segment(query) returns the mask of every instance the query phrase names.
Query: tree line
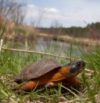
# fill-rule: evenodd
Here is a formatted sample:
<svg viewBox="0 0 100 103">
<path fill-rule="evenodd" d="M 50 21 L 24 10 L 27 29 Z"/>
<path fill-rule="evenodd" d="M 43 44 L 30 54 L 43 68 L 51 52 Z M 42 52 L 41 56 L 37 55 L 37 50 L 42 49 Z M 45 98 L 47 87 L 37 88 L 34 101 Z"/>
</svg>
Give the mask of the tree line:
<svg viewBox="0 0 100 103">
<path fill-rule="evenodd" d="M 93 23 L 89 24 L 85 27 L 77 27 L 73 26 L 68 28 L 66 27 L 56 27 L 44 28 L 40 27 L 42 28 L 38 28 L 40 32 L 48 33 L 52 35 L 52 34 L 55 35 L 68 35 L 74 37 L 88 38 L 99 39 L 100 39 L 100 22 L 95 22 L 97 23 Z"/>
</svg>

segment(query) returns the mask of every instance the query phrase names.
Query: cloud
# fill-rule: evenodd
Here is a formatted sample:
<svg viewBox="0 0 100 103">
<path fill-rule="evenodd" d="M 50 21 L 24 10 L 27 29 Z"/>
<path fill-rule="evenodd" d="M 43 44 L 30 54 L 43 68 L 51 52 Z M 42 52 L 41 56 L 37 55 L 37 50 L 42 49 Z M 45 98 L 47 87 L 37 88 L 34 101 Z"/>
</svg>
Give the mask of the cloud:
<svg viewBox="0 0 100 103">
<path fill-rule="evenodd" d="M 100 20 L 98 17 L 97 19 L 98 15 L 95 11 L 97 10 L 93 9 L 95 10 L 87 10 L 87 8 L 82 8 L 79 10 L 77 11 L 79 12 L 71 12 L 71 11 L 67 13 L 63 13 L 59 10 L 55 8 L 51 7 L 52 8 L 41 8 L 33 4 L 28 4 L 26 7 L 26 18 L 29 19 L 38 19 L 41 15 L 43 20 L 44 19 L 55 20 L 55 19 L 58 20 L 63 20 L 78 21 L 86 21 L 90 22 L 94 20 L 98 20 L 99 19 Z"/>
<path fill-rule="evenodd" d="M 37 6 L 32 4 L 28 4 L 26 7 L 26 16 L 27 20 L 29 18 L 38 18 L 39 16 L 43 16 L 43 18 L 48 19 L 56 19 L 60 17 L 61 16 L 59 10 L 58 10 L 55 8 L 50 7 L 52 8 L 40 8 Z"/>
<path fill-rule="evenodd" d="M 45 11 L 49 13 L 58 13 L 59 11 L 57 9 L 53 8 L 44 8 L 44 12 Z"/>
<path fill-rule="evenodd" d="M 38 15 L 38 7 L 32 4 L 28 4 L 30 5 L 26 5 L 25 9 L 26 7 L 25 11 L 26 9 L 26 18 L 30 18 L 35 17 Z"/>
<path fill-rule="evenodd" d="M 55 8 L 43 8 L 44 12 L 44 18 L 49 19 L 56 19 L 60 17 L 61 15 L 59 11 L 60 10 L 58 10 Z"/>
<path fill-rule="evenodd" d="M 49 22 L 49 23 L 55 20 L 60 21 L 58 22 L 65 24 L 63 25 L 67 25 L 69 22 L 69 26 L 71 23 L 71 25 L 75 24 L 74 25 L 80 24 L 79 25 L 83 24 L 81 25 L 85 25 L 85 22 L 88 23 L 99 21 L 100 21 L 100 16 L 99 11 L 100 13 L 100 7 L 98 2 L 98 4 L 95 2 L 91 2 L 88 0 L 88 2 L 85 1 L 87 0 L 78 0 L 76 1 L 78 2 L 74 1 L 76 3 L 71 2 L 72 0 L 69 2 L 69 6 L 68 3 L 65 3 L 63 4 L 67 4 L 67 6 L 63 6 L 63 8 L 61 4 L 61 7 L 59 7 L 56 5 L 53 7 L 48 4 L 50 6 L 46 7 L 34 5 L 33 3 L 30 4 L 28 3 L 25 8 L 26 14 L 26 19 L 30 21 L 33 20 L 38 20 L 41 16 L 43 23 L 42 21 L 43 25 L 45 22 L 48 26 L 47 22 Z"/>
</svg>

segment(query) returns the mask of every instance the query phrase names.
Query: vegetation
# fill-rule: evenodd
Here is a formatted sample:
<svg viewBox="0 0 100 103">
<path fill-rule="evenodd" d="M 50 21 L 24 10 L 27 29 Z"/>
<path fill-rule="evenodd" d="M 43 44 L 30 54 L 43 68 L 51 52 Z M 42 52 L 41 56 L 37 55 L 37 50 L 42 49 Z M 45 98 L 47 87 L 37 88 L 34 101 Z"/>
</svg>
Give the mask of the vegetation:
<svg viewBox="0 0 100 103">
<path fill-rule="evenodd" d="M 12 89 L 16 86 L 16 83 L 14 83 L 14 79 L 17 74 L 19 74 L 23 67 L 30 63 L 37 61 L 44 58 L 53 58 L 49 55 L 42 55 L 38 53 L 37 54 L 33 53 L 25 53 L 13 51 L 6 51 L 1 49 L 4 39 L 4 46 L 7 47 L 14 47 L 16 48 L 20 46 L 26 49 L 26 50 L 31 48 L 33 51 L 33 45 L 37 45 L 34 43 L 37 42 L 37 38 L 33 35 L 38 33 L 36 32 L 43 33 L 47 33 L 50 35 L 55 35 L 55 40 L 58 45 L 60 41 L 56 41 L 56 38 L 58 40 L 57 35 L 68 35 L 74 37 L 83 38 L 87 38 L 100 39 L 100 23 L 94 23 L 90 24 L 83 28 L 81 27 L 73 27 L 67 28 L 56 25 L 53 27 L 49 28 L 45 28 L 35 27 L 35 29 L 33 29 L 33 27 L 26 26 L 24 25 L 23 27 L 24 16 L 24 12 L 22 12 L 22 6 L 15 2 L 12 2 L 12 0 L 0 0 L 0 103 L 33 103 L 37 102 L 44 103 L 57 103 L 63 101 L 67 103 L 100 103 L 100 52 L 100 48 L 99 46 L 94 48 L 94 50 L 91 50 L 90 46 L 89 48 L 90 49 L 86 52 L 80 49 L 79 51 L 73 49 L 73 44 L 71 44 L 70 50 L 71 51 L 67 50 L 66 55 L 68 55 L 71 57 L 75 56 L 81 58 L 86 61 L 87 66 L 86 67 L 85 71 L 79 75 L 79 79 L 81 80 L 81 86 L 80 90 L 75 89 L 73 88 L 69 88 L 65 87 L 61 84 L 59 84 L 57 88 L 45 88 L 35 89 L 31 92 L 27 94 L 19 94 L 15 93 Z M 61 51 L 65 53 L 65 47 L 63 50 L 62 46 L 59 50 L 59 46 L 53 44 L 53 48 L 48 42 L 48 45 L 45 51 L 49 52 L 53 51 L 52 54 L 57 54 L 59 51 L 59 56 Z M 57 61 L 63 64 L 70 62 L 64 58 L 54 57 L 54 59 L 57 59 Z M 13 42 L 13 44 L 12 44 L 7 41 L 10 38 Z M 20 43 L 24 43 L 24 46 L 21 44 Z M 10 25 L 14 23 L 16 25 Z M 28 44 L 27 37 L 29 41 L 29 43 Z M 80 51 L 81 53 L 83 55 L 80 55 Z M 12 20 L 12 22 L 8 21 Z M 74 51 L 74 55 L 72 54 Z M 15 42 L 16 45 L 14 45 Z M 8 18 L 3 18 L 6 17 Z"/>
<path fill-rule="evenodd" d="M 80 90 L 80 91 L 69 89 L 65 87 L 63 87 L 60 83 L 58 87 L 59 88 L 53 88 L 49 89 L 45 88 L 44 90 L 38 89 L 34 90 L 31 92 L 25 95 L 19 94 L 19 95 L 13 91 L 12 92 L 12 88 L 16 85 L 13 80 L 14 80 L 16 74 L 17 75 L 19 73 L 24 66 L 32 62 L 34 62 L 43 58 L 47 58 L 47 56 L 42 56 L 38 54 L 39 55 L 34 54 L 24 53 L 17 52 L 5 51 L 0 52 L 0 102 L 3 103 L 26 103 L 29 101 L 41 101 L 45 103 L 58 103 L 58 101 L 66 101 L 72 103 L 78 102 L 85 103 L 90 101 L 92 103 L 99 103 L 100 91 L 100 77 L 99 79 L 100 73 L 100 63 L 99 65 L 100 59 L 100 49 L 96 49 L 93 53 L 89 54 L 83 53 L 84 60 L 87 62 L 87 67 L 90 71 L 89 72 L 85 71 L 78 77 L 80 78 L 82 83 L 82 87 Z M 60 59 L 60 62 L 65 63 L 66 63 L 66 60 Z M 62 90 L 63 88 L 65 92 L 63 93 L 62 94 Z M 63 100 L 61 99 L 62 95 L 64 99 Z"/>
<path fill-rule="evenodd" d="M 89 24 L 85 27 L 73 27 L 75 26 L 71 27 L 67 28 L 68 27 L 58 27 L 44 28 L 37 28 L 41 31 L 39 32 L 43 32 L 56 35 L 61 35 L 60 31 L 61 33 L 62 31 L 62 35 L 68 35 L 73 37 L 84 38 L 90 38 L 94 39 L 95 36 L 95 39 L 100 39 L 100 22 L 95 22 L 97 23 L 93 23 Z"/>
</svg>

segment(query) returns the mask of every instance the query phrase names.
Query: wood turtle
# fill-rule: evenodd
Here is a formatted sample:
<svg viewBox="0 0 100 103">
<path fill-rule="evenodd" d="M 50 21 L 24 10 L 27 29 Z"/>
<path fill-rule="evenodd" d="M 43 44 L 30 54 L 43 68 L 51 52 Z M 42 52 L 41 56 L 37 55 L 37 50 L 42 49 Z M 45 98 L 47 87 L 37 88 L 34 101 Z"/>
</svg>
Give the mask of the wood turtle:
<svg viewBox="0 0 100 103">
<path fill-rule="evenodd" d="M 39 86 L 55 86 L 59 83 L 62 82 L 67 83 L 71 83 L 73 85 L 78 86 L 80 83 L 78 79 L 76 77 L 85 67 L 85 62 L 81 60 L 80 60 L 64 65 L 58 63 L 54 60 L 49 59 L 47 60 L 41 60 L 35 63 L 33 63 L 25 67 L 25 69 L 23 69 L 21 73 L 16 77 L 15 82 L 19 84 L 23 84 L 21 86 L 17 87 L 16 86 L 16 90 L 30 91 Z"/>
</svg>

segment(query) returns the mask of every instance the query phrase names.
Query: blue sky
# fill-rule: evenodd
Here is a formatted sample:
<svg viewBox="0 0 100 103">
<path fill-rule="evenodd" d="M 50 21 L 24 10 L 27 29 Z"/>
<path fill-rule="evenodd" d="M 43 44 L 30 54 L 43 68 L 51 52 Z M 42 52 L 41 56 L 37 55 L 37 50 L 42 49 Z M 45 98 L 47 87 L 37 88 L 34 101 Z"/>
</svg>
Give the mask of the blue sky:
<svg viewBox="0 0 100 103">
<path fill-rule="evenodd" d="M 25 8 L 26 20 L 29 22 L 27 23 L 31 23 L 31 22 L 38 25 L 43 26 L 48 26 L 46 27 L 50 26 L 58 24 L 59 24 L 60 27 L 60 25 L 68 27 L 73 26 L 80 26 L 84 27 L 85 26 L 89 23 L 96 22 L 100 22 L 100 0 L 20 0 L 21 3 L 25 3 L 26 4 Z"/>
</svg>

